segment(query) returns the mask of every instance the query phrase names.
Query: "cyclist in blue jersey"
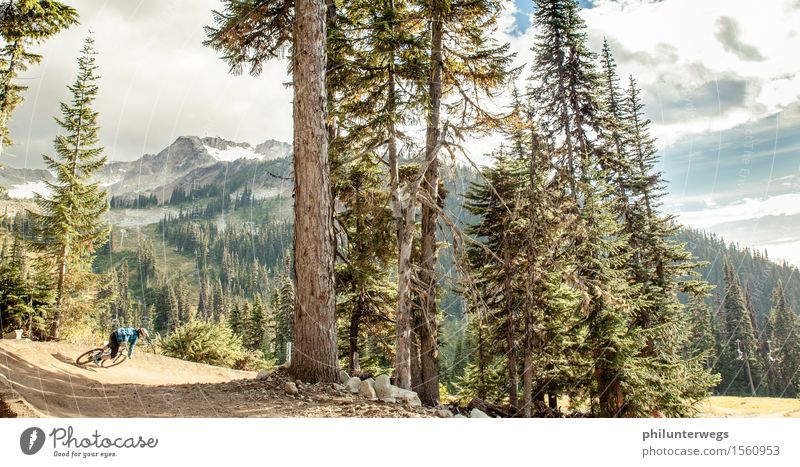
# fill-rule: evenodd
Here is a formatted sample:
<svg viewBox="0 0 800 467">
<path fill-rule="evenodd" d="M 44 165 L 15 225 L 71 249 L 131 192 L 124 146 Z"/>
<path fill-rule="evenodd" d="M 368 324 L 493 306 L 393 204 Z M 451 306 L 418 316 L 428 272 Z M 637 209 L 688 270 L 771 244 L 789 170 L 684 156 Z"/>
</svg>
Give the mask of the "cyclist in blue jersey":
<svg viewBox="0 0 800 467">
<path fill-rule="evenodd" d="M 116 357 L 119 351 L 120 344 L 127 341 L 128 347 L 128 359 L 132 358 L 134 348 L 139 339 L 143 337 L 149 339 L 149 332 L 144 328 L 122 327 L 111 333 L 108 344 L 103 347 L 103 353 L 95 357 L 95 364 L 99 366 L 105 360 Z M 104 352 L 110 348 L 112 352 L 109 354 Z"/>
</svg>

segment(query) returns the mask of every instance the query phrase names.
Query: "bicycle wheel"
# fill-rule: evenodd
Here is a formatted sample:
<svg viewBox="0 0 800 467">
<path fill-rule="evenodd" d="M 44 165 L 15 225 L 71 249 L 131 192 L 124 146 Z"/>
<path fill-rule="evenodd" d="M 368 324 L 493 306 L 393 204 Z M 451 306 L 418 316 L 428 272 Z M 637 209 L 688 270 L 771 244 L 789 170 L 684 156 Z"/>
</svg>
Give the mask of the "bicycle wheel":
<svg viewBox="0 0 800 467">
<path fill-rule="evenodd" d="M 75 363 L 80 366 L 85 365 L 89 363 L 94 363 L 94 358 L 97 353 L 100 353 L 104 350 L 101 348 L 96 348 L 91 350 L 90 350 L 81 355 L 77 358 Z"/>
<path fill-rule="evenodd" d="M 124 353 L 120 352 L 116 357 L 112 359 L 110 358 L 102 361 L 101 366 L 104 368 L 110 368 L 118 365 L 122 363 L 127 360 L 127 356 Z"/>
</svg>

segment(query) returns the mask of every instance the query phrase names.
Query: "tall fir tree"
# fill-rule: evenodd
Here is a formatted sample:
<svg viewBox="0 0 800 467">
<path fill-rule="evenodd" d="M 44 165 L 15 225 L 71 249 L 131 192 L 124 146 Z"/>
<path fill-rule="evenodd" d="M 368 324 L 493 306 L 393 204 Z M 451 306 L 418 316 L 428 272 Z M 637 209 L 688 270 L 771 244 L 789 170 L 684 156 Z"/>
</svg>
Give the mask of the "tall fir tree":
<svg viewBox="0 0 800 467">
<path fill-rule="evenodd" d="M 768 368 L 767 374 L 773 378 L 770 383 L 771 395 L 781 397 L 796 398 L 800 391 L 800 319 L 795 311 L 788 306 L 785 298 L 782 281 L 778 281 L 773 293 L 773 307 L 769 319 L 769 340 L 767 360 Z"/>
<path fill-rule="evenodd" d="M 99 183 L 93 180 L 106 161 L 102 147 L 98 146 L 98 114 L 92 107 L 98 92 L 95 58 L 94 41 L 90 35 L 86 40 L 78 61 L 78 75 L 74 84 L 68 87 L 72 97 L 69 103 L 61 103 L 62 118 L 56 121 L 66 134 L 55 138 L 56 157 L 43 156 L 48 168 L 56 174 L 55 182 L 46 182 L 51 194 L 48 198 L 36 193 L 35 200 L 38 210 L 29 214 L 36 226 L 37 239 L 33 244 L 41 251 L 53 257 L 56 268 L 57 282 L 57 295 L 52 327 L 52 337 L 59 338 L 62 321 L 73 297 L 80 303 L 80 297 L 90 291 L 94 278 L 91 269 L 91 260 L 95 251 L 107 241 L 110 231 L 103 218 L 108 208 L 106 192 L 100 189 Z"/>
<path fill-rule="evenodd" d="M 54 35 L 78 22 L 78 11 L 70 6 L 54 0 L 5 0 L 0 6 L 0 32 L 4 45 L 0 50 L 0 157 L 4 148 L 12 143 L 8 133 L 8 125 L 12 112 L 22 101 L 22 94 L 28 87 L 19 83 L 19 74 L 27 70 L 29 66 L 39 63 L 42 59 L 41 55 L 35 53 L 30 49 L 41 44 Z"/>
<path fill-rule="evenodd" d="M 719 363 L 722 380 L 720 387 L 723 394 L 744 395 L 756 395 L 765 393 L 766 385 L 762 385 L 763 377 L 762 363 L 758 351 L 758 343 L 746 305 L 745 299 L 739 279 L 730 262 L 725 262 L 725 289 L 722 305 L 725 327 L 722 336 L 720 359 Z"/>
</svg>

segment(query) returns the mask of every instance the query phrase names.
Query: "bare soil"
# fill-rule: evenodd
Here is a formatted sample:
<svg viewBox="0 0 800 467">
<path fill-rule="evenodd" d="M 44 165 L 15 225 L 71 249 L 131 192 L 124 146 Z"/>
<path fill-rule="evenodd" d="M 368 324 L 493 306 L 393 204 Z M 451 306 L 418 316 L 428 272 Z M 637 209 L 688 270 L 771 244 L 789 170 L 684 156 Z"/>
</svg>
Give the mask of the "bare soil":
<svg viewBox="0 0 800 467">
<path fill-rule="evenodd" d="M 330 384 L 301 384 L 299 397 L 287 395 L 282 388 L 290 376 L 281 369 L 264 379 L 256 379 L 256 373 L 204 365 L 137 351 L 133 358 L 114 368 L 97 368 L 92 364 L 82 367 L 75 364 L 75 358 L 90 348 L 62 342 L 33 342 L 26 340 L 0 340 L 0 417 L 360 417 L 401 418 L 434 416 L 432 410 L 366 400 L 354 394 L 337 390 Z"/>
</svg>

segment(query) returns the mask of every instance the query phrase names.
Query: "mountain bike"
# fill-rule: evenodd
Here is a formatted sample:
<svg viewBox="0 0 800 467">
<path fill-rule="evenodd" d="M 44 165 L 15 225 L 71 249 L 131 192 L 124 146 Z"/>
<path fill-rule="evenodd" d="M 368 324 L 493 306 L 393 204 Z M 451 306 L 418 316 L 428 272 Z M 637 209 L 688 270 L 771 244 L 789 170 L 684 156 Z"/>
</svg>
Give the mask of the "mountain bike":
<svg viewBox="0 0 800 467">
<path fill-rule="evenodd" d="M 80 355 L 75 362 L 78 366 L 84 366 L 88 364 L 94 364 L 96 357 L 101 356 L 105 354 L 110 355 L 111 351 L 110 348 L 104 351 L 103 348 L 94 348 Z M 102 360 L 101 367 L 106 368 L 110 368 L 121 364 L 127 360 L 127 351 L 128 343 L 121 343 L 116 357 Z M 107 341 L 104 345 L 108 345 Z"/>
</svg>

